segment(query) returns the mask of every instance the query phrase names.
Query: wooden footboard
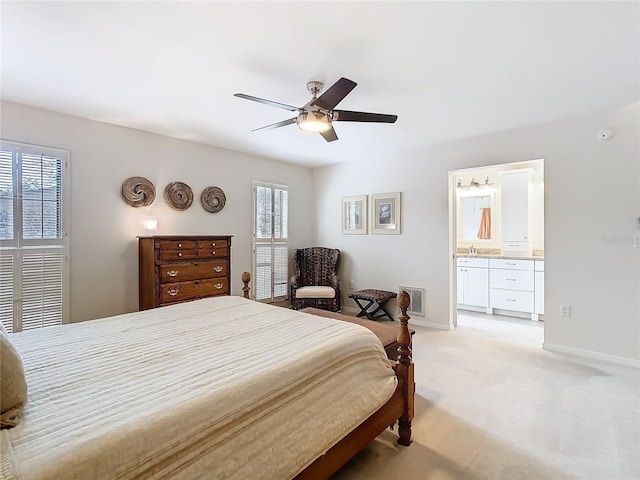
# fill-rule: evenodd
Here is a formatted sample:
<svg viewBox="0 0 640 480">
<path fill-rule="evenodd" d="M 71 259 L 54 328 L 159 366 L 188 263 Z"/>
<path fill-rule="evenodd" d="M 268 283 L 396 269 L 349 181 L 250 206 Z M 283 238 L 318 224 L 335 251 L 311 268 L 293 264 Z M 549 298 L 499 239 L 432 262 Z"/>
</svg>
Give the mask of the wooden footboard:
<svg viewBox="0 0 640 480">
<path fill-rule="evenodd" d="M 387 428 L 398 422 L 399 444 L 405 446 L 411 445 L 411 423 L 414 416 L 414 395 L 415 391 L 414 374 L 414 367 L 411 356 L 411 335 L 408 326 L 409 317 L 406 313 L 410 303 L 410 296 L 403 290 L 398 296 L 398 304 L 400 311 L 397 317 L 400 322 L 400 326 L 397 341 L 399 345 L 397 362 L 391 362 L 398 380 L 396 390 L 390 399 L 379 409 L 362 423 L 344 437 L 335 445 L 296 476 L 296 480 L 309 479 L 315 480 L 328 478 L 337 471 L 361 450 Z M 242 275 L 244 297 L 248 298 L 250 274 L 246 272 Z"/>
<path fill-rule="evenodd" d="M 414 366 L 411 359 L 411 336 L 408 326 L 409 317 L 406 312 L 409 306 L 410 298 L 406 291 L 402 291 L 398 297 L 398 305 L 401 311 L 397 316 L 401 323 L 398 335 L 398 360 L 393 367 L 398 379 L 398 385 L 392 397 L 377 411 L 355 429 L 349 433 L 327 452 L 317 459 L 297 476 L 295 480 L 328 478 L 387 428 L 394 425 L 398 420 L 399 428 L 398 444 L 405 446 L 411 445 L 411 424 L 414 414 L 414 394 L 415 390 L 414 375 Z"/>
</svg>

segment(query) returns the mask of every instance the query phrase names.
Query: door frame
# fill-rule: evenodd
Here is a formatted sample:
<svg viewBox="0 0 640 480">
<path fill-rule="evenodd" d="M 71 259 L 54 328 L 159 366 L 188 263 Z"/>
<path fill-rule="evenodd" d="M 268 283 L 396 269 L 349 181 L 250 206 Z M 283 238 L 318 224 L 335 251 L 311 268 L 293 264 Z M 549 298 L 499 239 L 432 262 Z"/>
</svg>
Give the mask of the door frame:
<svg viewBox="0 0 640 480">
<path fill-rule="evenodd" d="M 456 183 L 455 179 L 459 169 L 448 171 L 448 178 L 449 218 L 449 250 L 448 254 L 449 262 L 449 331 L 454 330 L 457 325 L 457 208 Z"/>
<path fill-rule="evenodd" d="M 449 324 L 449 330 L 454 330 L 458 323 L 457 306 L 457 234 L 458 214 L 456 188 L 457 186 L 456 178 L 459 173 L 471 170 L 477 170 L 495 167 L 513 167 L 534 162 L 541 161 L 543 175 L 542 173 L 543 180 L 545 176 L 544 172 L 545 162 L 544 157 L 528 160 L 524 160 L 512 162 L 508 162 L 486 165 L 480 165 L 463 168 L 448 171 L 449 227 Z M 546 191 L 543 190 L 543 204 L 546 205 Z M 543 218 L 543 229 L 546 225 L 546 218 Z M 546 207 L 543 207 L 543 216 L 545 211 Z"/>
</svg>

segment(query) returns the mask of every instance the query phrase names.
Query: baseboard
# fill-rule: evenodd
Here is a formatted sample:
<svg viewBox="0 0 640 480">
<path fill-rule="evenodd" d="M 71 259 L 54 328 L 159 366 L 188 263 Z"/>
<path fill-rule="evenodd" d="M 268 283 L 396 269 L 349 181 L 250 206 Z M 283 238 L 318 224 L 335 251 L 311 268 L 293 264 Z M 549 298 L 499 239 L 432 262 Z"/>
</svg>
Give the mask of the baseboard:
<svg viewBox="0 0 640 480">
<path fill-rule="evenodd" d="M 604 361 L 611 363 L 628 366 L 640 369 L 640 360 L 597 352 L 588 350 L 570 347 L 544 342 L 542 348 L 550 351 L 569 354 Z"/>
<path fill-rule="evenodd" d="M 415 325 L 447 331 L 452 331 L 454 330 L 449 324 L 445 325 L 437 323 L 427 321 L 426 319 L 419 317 L 412 317 L 408 324 Z"/>
<path fill-rule="evenodd" d="M 341 309 L 341 313 L 348 315 L 350 315 L 355 316 L 360 310 L 356 308 L 352 307 L 344 307 L 344 305 Z"/>
<path fill-rule="evenodd" d="M 431 328 L 448 331 L 452 330 L 449 325 L 444 325 L 427 321 L 426 318 L 414 316 L 409 319 L 409 326 L 414 325 Z M 342 307 L 341 312 L 344 314 L 356 316 L 355 315 L 361 311 L 357 308 L 349 307 Z M 396 315 L 393 315 L 394 319 L 397 319 Z"/>
</svg>

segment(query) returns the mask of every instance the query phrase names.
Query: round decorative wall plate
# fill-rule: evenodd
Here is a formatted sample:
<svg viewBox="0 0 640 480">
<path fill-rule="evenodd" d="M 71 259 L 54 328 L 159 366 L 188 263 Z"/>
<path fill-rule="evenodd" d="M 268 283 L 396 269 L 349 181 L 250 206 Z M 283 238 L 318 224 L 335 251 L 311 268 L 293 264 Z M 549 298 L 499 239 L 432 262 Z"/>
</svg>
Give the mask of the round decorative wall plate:
<svg viewBox="0 0 640 480">
<path fill-rule="evenodd" d="M 167 204 L 172 208 L 176 210 L 186 210 L 192 205 L 193 199 L 193 193 L 191 188 L 186 184 L 182 182 L 173 182 L 166 186 L 164 193 L 164 198 Z"/>
<path fill-rule="evenodd" d="M 200 199 L 202 207 L 209 213 L 215 213 L 219 212 L 224 208 L 226 201 L 226 197 L 223 190 L 216 186 L 211 186 L 206 188 L 205 188 L 201 195 Z"/>
<path fill-rule="evenodd" d="M 127 179 L 122 183 L 121 190 L 121 194 L 122 198 L 127 205 L 134 207 L 142 207 L 150 205 L 155 199 L 156 194 L 154 185 L 147 178 L 136 176 Z"/>
</svg>

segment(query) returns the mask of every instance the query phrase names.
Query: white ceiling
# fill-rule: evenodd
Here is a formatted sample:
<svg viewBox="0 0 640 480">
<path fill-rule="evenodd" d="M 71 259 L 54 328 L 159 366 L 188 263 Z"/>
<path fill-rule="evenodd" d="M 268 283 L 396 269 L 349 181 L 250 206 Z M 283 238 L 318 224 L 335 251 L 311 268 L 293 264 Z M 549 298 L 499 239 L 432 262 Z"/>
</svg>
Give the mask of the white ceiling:
<svg viewBox="0 0 640 480">
<path fill-rule="evenodd" d="M 640 85 L 640 2 L 626 2 L 132 2 L 1 2 L 1 97 L 6 100 L 308 166 L 316 166 L 366 158 L 396 158 L 401 155 L 417 155 L 426 145 L 616 108 L 638 101 Z M 250 130 L 291 117 L 292 113 L 234 97 L 233 93 L 240 92 L 300 107 L 310 99 L 305 83 L 315 79 L 330 85 L 344 75 L 359 84 L 337 108 L 399 115 L 396 124 L 336 123 L 339 140 L 328 144 L 317 134 L 302 132 L 295 125 L 254 133 Z"/>
</svg>

